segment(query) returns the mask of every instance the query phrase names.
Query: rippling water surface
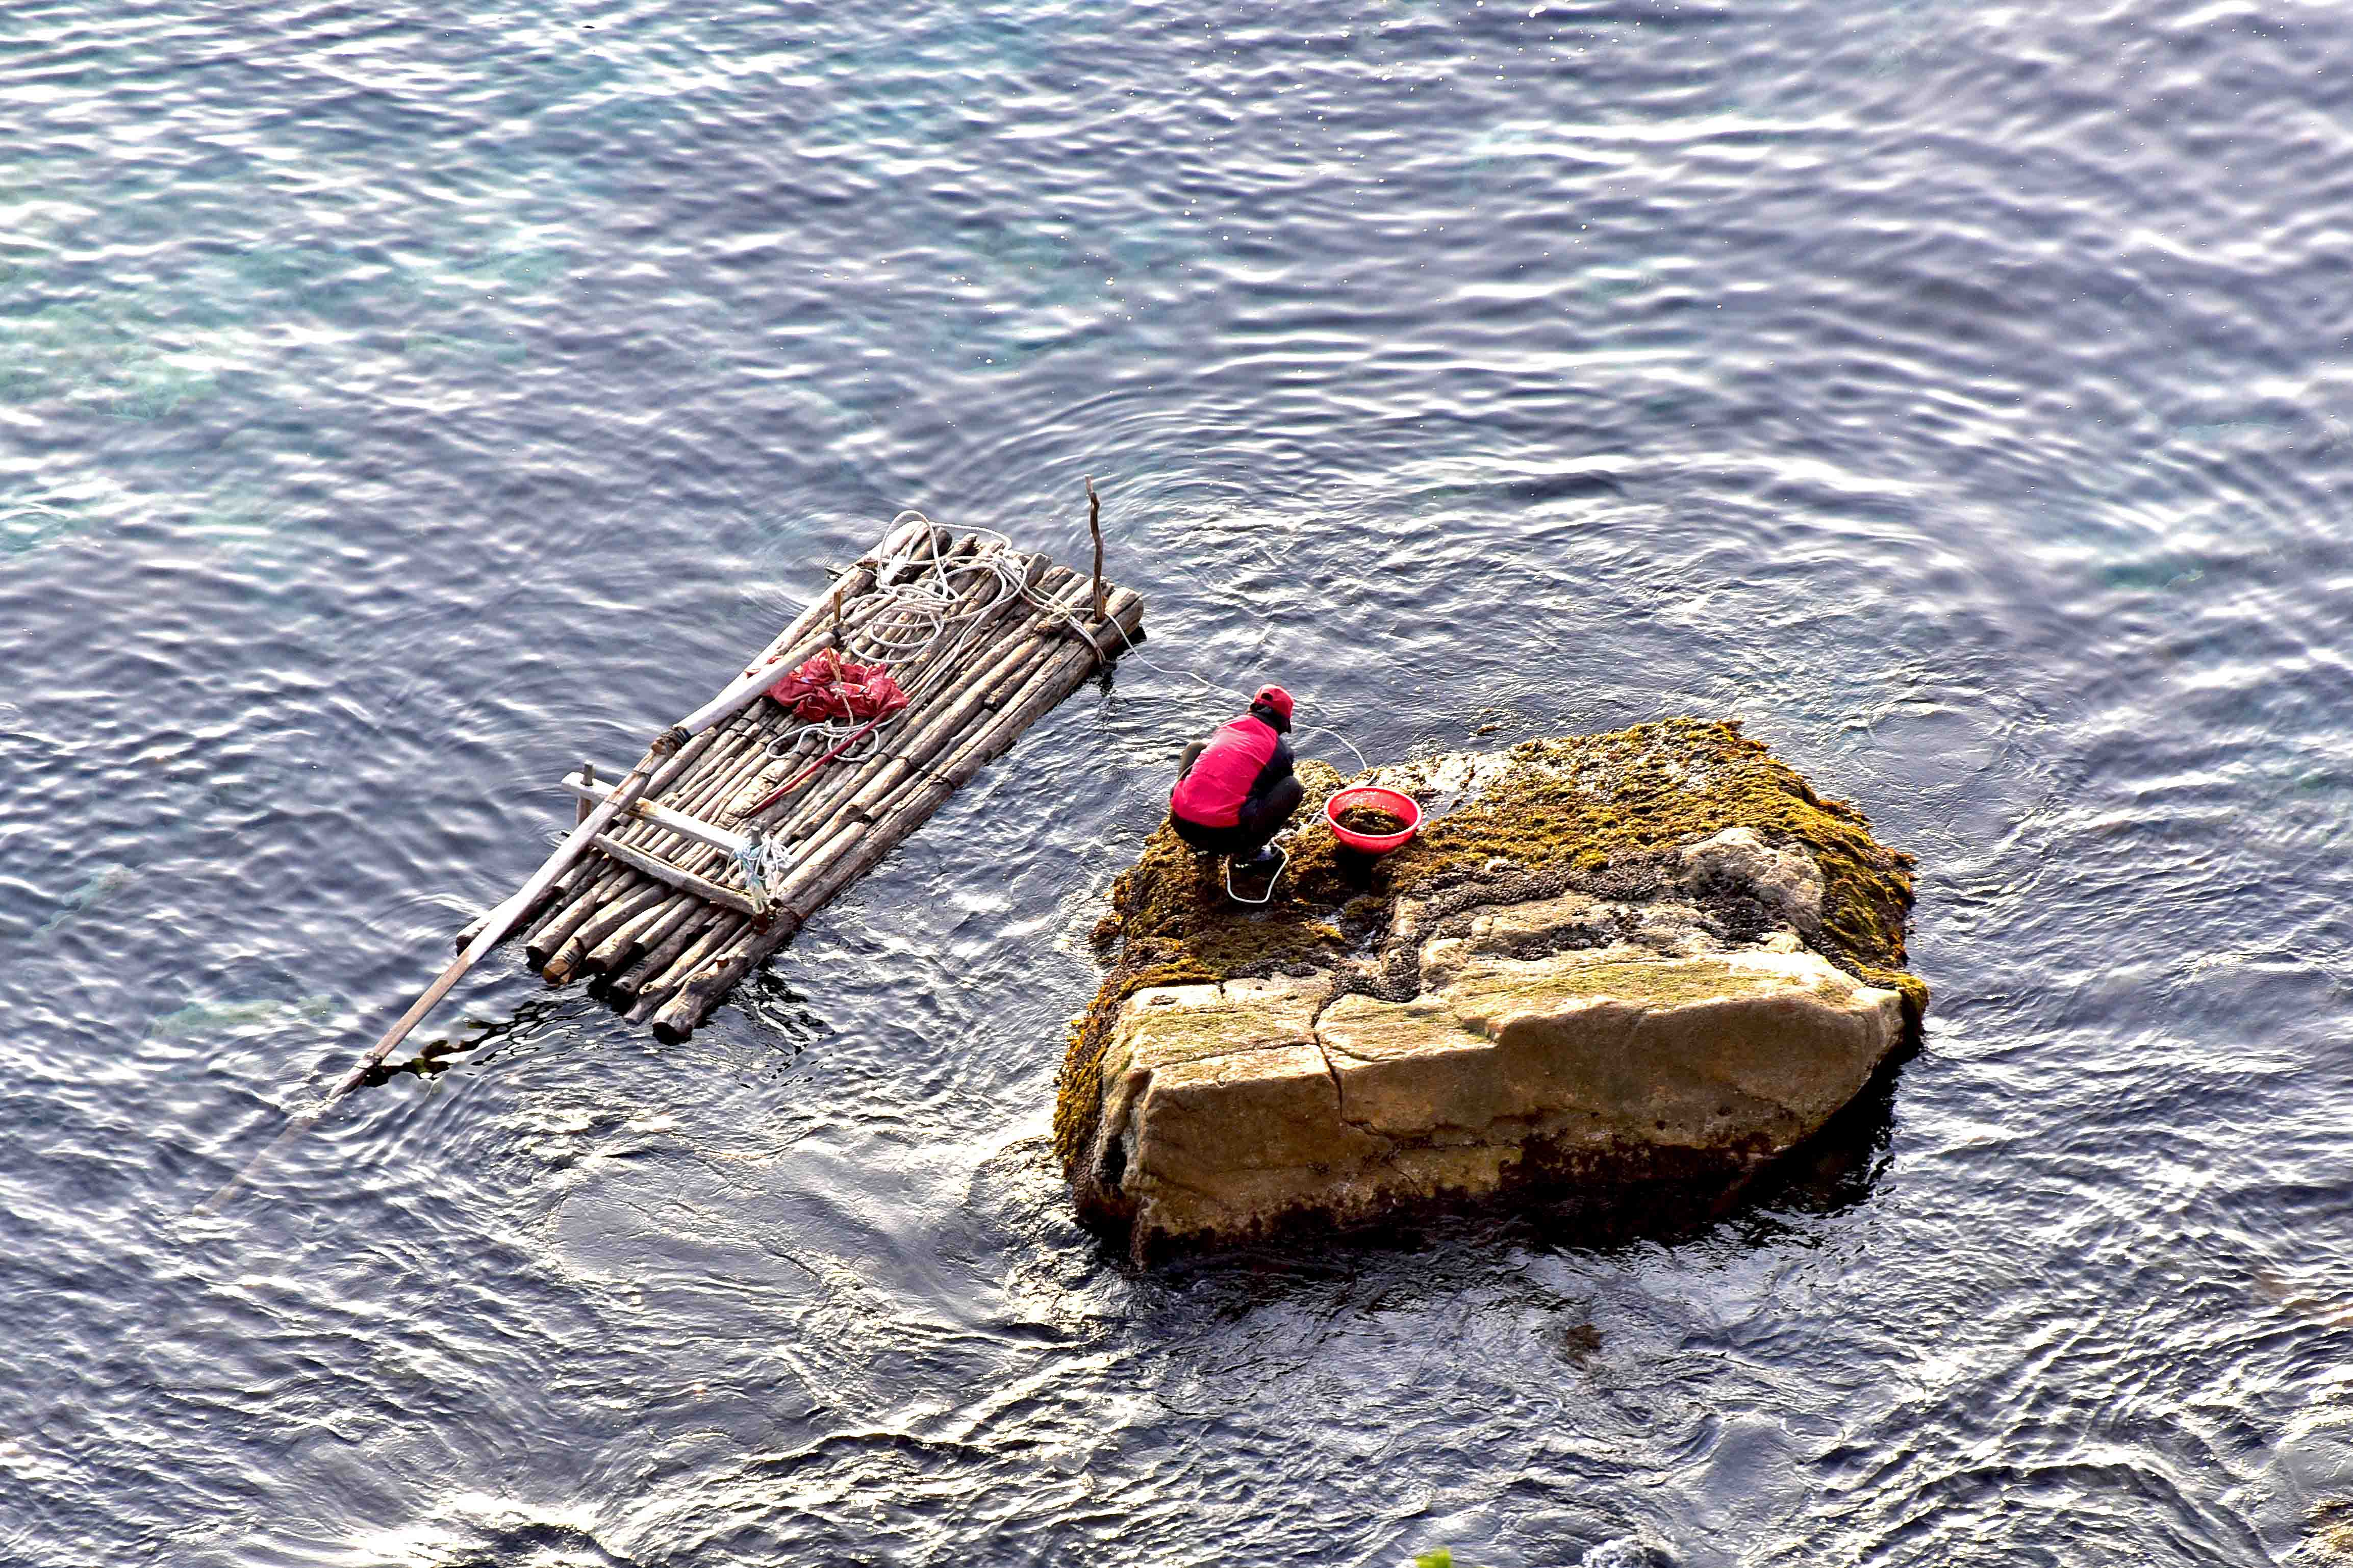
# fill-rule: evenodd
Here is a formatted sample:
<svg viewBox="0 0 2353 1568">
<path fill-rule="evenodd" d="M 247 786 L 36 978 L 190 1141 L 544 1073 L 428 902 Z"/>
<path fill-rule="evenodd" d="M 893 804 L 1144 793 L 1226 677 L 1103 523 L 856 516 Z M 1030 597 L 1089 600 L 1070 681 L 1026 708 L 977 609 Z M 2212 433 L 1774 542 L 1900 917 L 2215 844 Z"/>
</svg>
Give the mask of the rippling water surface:
<svg viewBox="0 0 2353 1568">
<path fill-rule="evenodd" d="M 2353 458 L 2353 14 L 2285 0 L 1950 4 L 767 5 L 553 0 L 533 6 L 19 0 L 0 17 L 0 1558 L 47 1564 L 1391 1564 L 1442 1544 L 1481 1564 L 2246 1564 L 2325 1562 L 2353 1481 L 2348 1054 Z M 1270 676 L 1374 758 L 1683 712 L 1736 716 L 1923 862 L 1915 958 L 1938 994 L 1926 1047 L 1810 1171 L 1706 1232 L 1602 1241 L 1505 1217 L 1136 1275 L 1071 1226 L 1044 1142 L 1063 1026 L 1096 981 L 1082 934 L 1159 806 L 1171 752 L 1225 707 Z M 444 1023 L 491 1040 L 466 1067 L 354 1099 L 217 1219 L 190 1209 L 340 1069 L 569 815 L 552 784 L 579 758 L 626 763 L 908 504 L 1076 555 L 1084 473 L 1104 489 L 1113 574 L 1150 595 L 1151 655 L 1061 708 L 681 1048 L 496 961 Z"/>
</svg>

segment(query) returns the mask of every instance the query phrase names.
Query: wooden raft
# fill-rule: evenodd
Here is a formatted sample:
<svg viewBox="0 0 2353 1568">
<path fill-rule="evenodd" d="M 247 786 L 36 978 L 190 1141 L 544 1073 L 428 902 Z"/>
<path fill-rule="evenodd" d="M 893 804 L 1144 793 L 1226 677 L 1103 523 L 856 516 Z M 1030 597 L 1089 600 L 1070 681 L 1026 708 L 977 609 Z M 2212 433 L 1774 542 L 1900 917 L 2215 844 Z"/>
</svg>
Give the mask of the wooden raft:
<svg viewBox="0 0 2353 1568">
<path fill-rule="evenodd" d="M 1102 586 L 1089 577 L 977 533 L 960 537 L 919 517 L 900 525 L 744 669 L 772 668 L 778 679 L 828 647 L 869 663 L 907 645 L 908 609 L 891 591 L 923 575 L 962 585 L 955 613 L 920 653 L 889 667 L 911 701 L 862 744 L 830 763 L 803 752 L 774 755 L 803 723 L 763 695 L 682 744 L 631 804 L 517 923 L 530 965 L 554 985 L 593 974 L 607 999 L 668 1041 L 682 1040 L 753 967 L 924 822 L 960 787 L 1080 686 L 1140 629 L 1144 602 L 1134 592 Z M 612 793 L 617 775 L 585 767 L 563 782 L 579 800 L 580 821 Z M 762 878 L 737 859 L 756 835 L 765 839 L 772 868 Z M 480 921 L 458 939 L 464 948 L 481 928 Z"/>
</svg>

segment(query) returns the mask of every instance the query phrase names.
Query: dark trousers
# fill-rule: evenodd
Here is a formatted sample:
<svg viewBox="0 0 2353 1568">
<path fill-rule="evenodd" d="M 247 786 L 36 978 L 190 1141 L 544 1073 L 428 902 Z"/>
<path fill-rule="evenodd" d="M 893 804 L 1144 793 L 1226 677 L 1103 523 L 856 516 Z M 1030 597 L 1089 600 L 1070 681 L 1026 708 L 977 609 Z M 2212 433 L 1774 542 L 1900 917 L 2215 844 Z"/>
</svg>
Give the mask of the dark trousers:
<svg viewBox="0 0 2353 1568">
<path fill-rule="evenodd" d="M 1287 775 L 1261 794 L 1253 794 L 1243 803 L 1238 822 L 1231 826 L 1211 826 L 1197 824 L 1171 814 L 1171 823 L 1178 836 L 1191 847 L 1206 853 L 1239 857 L 1254 854 L 1281 829 L 1304 799 L 1304 788 L 1295 776 Z M 1198 742 L 1188 746 L 1179 761 L 1180 777 L 1205 747 Z"/>
</svg>

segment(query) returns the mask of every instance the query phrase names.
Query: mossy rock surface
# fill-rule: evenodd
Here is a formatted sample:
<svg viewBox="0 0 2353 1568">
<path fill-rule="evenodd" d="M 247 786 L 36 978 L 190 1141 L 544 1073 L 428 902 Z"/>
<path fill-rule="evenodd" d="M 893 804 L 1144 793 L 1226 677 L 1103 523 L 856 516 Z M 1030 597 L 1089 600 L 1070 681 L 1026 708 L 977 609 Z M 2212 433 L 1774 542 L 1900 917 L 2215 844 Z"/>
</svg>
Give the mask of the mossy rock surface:
<svg viewBox="0 0 2353 1568">
<path fill-rule="evenodd" d="M 1862 813 L 1844 801 L 1826 798 L 1734 723 L 1678 718 L 1607 733 L 1531 741 L 1504 751 L 1378 770 L 1368 779 L 1413 793 L 1430 816 L 1414 841 L 1374 861 L 1339 846 L 1324 816 L 1324 803 L 1346 782 L 1330 766 L 1309 761 L 1298 770 L 1308 795 L 1293 824 L 1290 864 L 1270 905 L 1245 909 L 1226 897 L 1218 862 L 1198 857 L 1163 823 L 1113 888 L 1113 907 L 1095 936 L 1113 965 L 1088 1013 L 1073 1022 L 1055 1111 L 1055 1144 L 1070 1173 L 1090 1146 L 1101 1095 L 1101 1059 L 1123 1002 L 1141 988 L 1332 969 L 1376 949 L 1388 934 L 1401 898 L 1433 911 L 1581 890 L 1620 896 L 1654 882 L 1675 851 L 1733 827 L 1748 827 L 1771 846 L 1802 846 L 1823 876 L 1821 913 L 1806 942 L 1835 965 L 1873 984 L 1898 990 L 1914 1026 L 1927 1005 L 1926 984 L 1905 971 L 1905 927 L 1913 900 L 1912 857 L 1877 843 Z"/>
</svg>

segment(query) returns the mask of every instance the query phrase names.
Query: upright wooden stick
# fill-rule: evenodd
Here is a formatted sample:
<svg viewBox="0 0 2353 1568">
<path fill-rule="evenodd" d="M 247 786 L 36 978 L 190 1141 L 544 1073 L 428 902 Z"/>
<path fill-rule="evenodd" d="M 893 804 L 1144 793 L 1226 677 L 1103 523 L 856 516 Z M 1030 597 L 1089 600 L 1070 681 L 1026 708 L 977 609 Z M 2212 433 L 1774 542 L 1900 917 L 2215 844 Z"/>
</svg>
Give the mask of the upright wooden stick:
<svg viewBox="0 0 2353 1568">
<path fill-rule="evenodd" d="M 1104 617 L 1106 602 L 1103 579 L 1104 550 L 1099 518 L 1099 498 L 1092 483 L 1091 476 L 1086 476 L 1084 481 L 1089 505 L 1089 524 L 1093 545 L 1092 597 L 1093 622 L 1100 624 Z"/>
</svg>

